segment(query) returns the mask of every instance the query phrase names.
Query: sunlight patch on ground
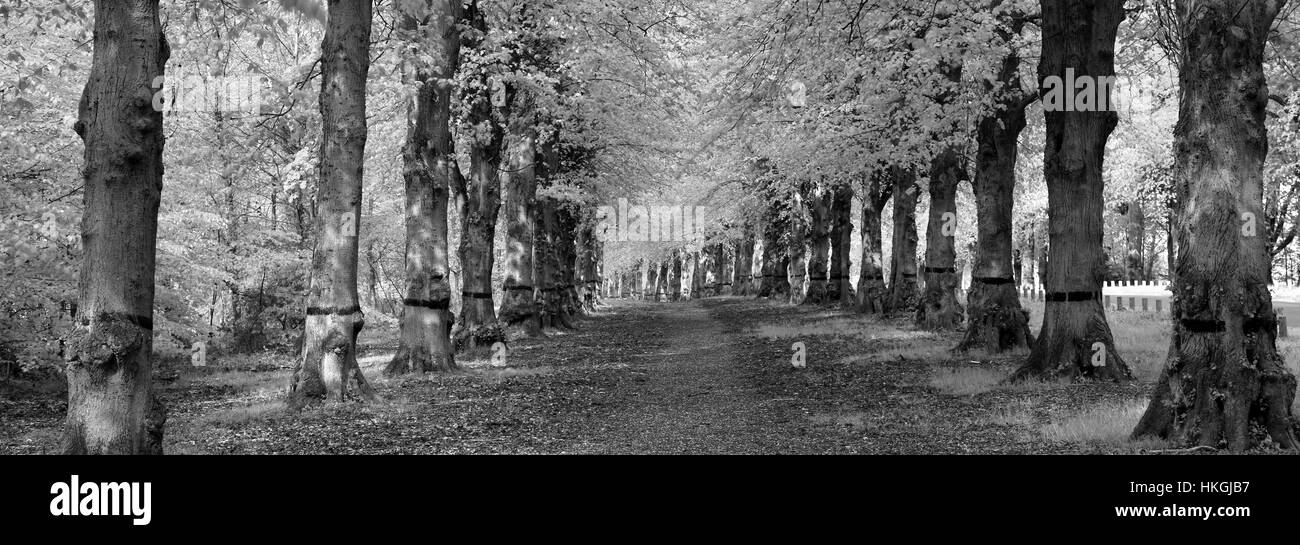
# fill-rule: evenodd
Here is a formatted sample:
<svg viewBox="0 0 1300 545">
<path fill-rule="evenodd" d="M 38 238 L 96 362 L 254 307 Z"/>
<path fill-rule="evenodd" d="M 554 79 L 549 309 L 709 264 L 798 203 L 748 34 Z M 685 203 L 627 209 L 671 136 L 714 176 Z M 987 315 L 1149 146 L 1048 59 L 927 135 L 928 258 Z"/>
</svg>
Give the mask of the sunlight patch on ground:
<svg viewBox="0 0 1300 545">
<path fill-rule="evenodd" d="M 763 324 L 754 329 L 754 335 L 767 339 L 782 339 L 824 335 L 855 337 L 866 340 L 895 340 L 921 342 L 941 339 L 939 335 L 928 331 L 901 329 L 880 322 L 858 319 L 834 319 L 830 320 L 792 325 Z"/>
</svg>

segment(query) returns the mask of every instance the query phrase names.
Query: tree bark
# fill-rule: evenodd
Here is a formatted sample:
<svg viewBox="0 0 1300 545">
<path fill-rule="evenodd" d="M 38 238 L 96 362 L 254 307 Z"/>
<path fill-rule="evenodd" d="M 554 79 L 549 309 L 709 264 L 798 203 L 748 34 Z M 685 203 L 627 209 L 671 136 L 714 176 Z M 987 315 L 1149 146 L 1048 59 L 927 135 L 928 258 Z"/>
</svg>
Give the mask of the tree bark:
<svg viewBox="0 0 1300 545">
<path fill-rule="evenodd" d="M 963 320 L 963 310 L 957 299 L 957 290 L 961 282 L 956 267 L 955 235 L 954 226 L 948 224 L 956 221 L 956 192 L 959 181 L 965 177 L 964 167 L 955 148 L 944 149 L 931 163 L 929 190 L 930 195 L 925 260 L 925 281 L 922 295 L 917 307 L 915 322 L 921 328 L 929 330 L 950 330 L 959 327 Z"/>
<path fill-rule="evenodd" d="M 751 226 L 747 224 L 744 229 L 741 240 L 735 244 L 737 257 L 732 279 L 733 295 L 744 296 L 749 295 L 753 290 L 753 263 L 755 243 Z"/>
<path fill-rule="evenodd" d="M 919 195 L 919 190 L 914 171 L 892 166 L 894 210 L 891 267 L 889 294 L 886 304 L 887 312 L 910 312 L 914 310 L 918 300 L 917 265 L 916 257 L 918 238 L 915 212 Z"/>
<path fill-rule="evenodd" d="M 856 303 L 858 312 L 869 314 L 886 313 L 885 304 L 888 294 L 884 276 L 882 217 L 884 207 L 888 204 L 892 191 L 892 178 L 885 171 L 875 171 L 865 180 L 861 216 L 861 261 Z"/>
<path fill-rule="evenodd" d="M 804 302 L 806 295 L 807 266 L 805 258 L 808 223 L 804 218 L 805 194 L 809 192 L 803 187 L 798 187 L 790 192 L 792 202 L 786 250 L 788 262 L 789 303 L 799 305 Z"/>
<path fill-rule="evenodd" d="M 152 385 L 152 329 L 157 221 L 162 185 L 164 143 L 162 113 L 153 107 L 154 80 L 162 76 L 170 51 L 162 31 L 157 0 L 124 3 L 95 0 L 92 68 L 79 105 L 79 117 L 74 128 L 84 143 L 84 211 L 81 230 L 83 254 L 78 285 L 78 322 L 64 339 L 68 396 L 63 445 L 65 454 L 162 454 L 162 441 L 166 410 L 155 397 Z"/>
<path fill-rule="evenodd" d="M 462 18 L 462 6 L 458 0 L 430 0 L 424 5 L 428 11 L 419 18 L 410 13 L 401 14 L 403 27 L 421 37 L 428 35 L 439 38 L 435 43 L 419 42 L 418 54 L 432 54 L 436 64 L 421 67 L 415 58 L 407 62 L 417 87 L 416 95 L 408 106 L 407 140 L 403 150 L 403 174 L 405 186 L 406 238 L 405 255 L 406 291 L 401 318 L 401 336 L 396 353 L 384 371 L 389 375 L 453 370 L 457 367 L 450 335 L 453 324 L 450 302 L 448 223 L 449 191 L 454 184 L 451 178 L 460 176 L 451 133 L 451 82 L 459 62 L 460 33 L 456 25 Z"/>
<path fill-rule="evenodd" d="M 831 264 L 828 283 L 828 298 L 847 306 L 854 303 L 854 293 L 850 277 L 851 265 L 851 247 L 852 225 L 851 219 L 853 192 L 852 186 L 846 184 L 836 187 L 832 209 L 831 256 Z"/>
<path fill-rule="evenodd" d="M 995 110 L 981 119 L 977 128 L 976 175 L 973 183 L 977 213 L 977 243 L 971 285 L 967 300 L 968 318 L 965 336 L 956 349 L 961 352 L 977 349 L 993 354 L 1011 350 L 1029 348 L 1033 343 L 1028 312 L 1021 307 L 1012 267 L 1015 170 L 1018 154 L 1018 139 L 1026 124 L 1024 94 L 1020 87 L 1020 58 L 1012 49 L 1002 60 L 996 90 L 991 82 L 985 84 L 985 91 L 994 97 Z M 1009 46 L 1014 36 L 1011 32 L 1001 31 L 1000 40 Z M 1017 35 L 1024 21 L 1013 21 L 1013 32 Z"/>
<path fill-rule="evenodd" d="M 1268 287 L 1272 270 L 1265 230 L 1249 223 L 1263 221 L 1262 174 L 1268 147 L 1265 120 L 1268 90 L 1263 64 L 1270 28 L 1284 1 L 1177 3 L 1182 36 L 1180 115 L 1175 131 L 1175 185 L 1182 205 L 1178 225 L 1178 264 L 1174 308 L 1176 318 L 1168 359 L 1149 406 L 1133 434 L 1134 438 L 1157 437 L 1184 444 L 1246 450 L 1265 437 L 1280 447 L 1297 450 L 1296 423 L 1292 410 L 1297 382 L 1276 350 L 1277 325 Z"/>
<path fill-rule="evenodd" d="M 811 238 L 811 254 L 808 263 L 808 289 L 804 304 L 822 305 L 833 302 L 828 293 L 832 222 L 832 209 L 835 194 L 829 188 L 821 187 L 809 199 L 808 207 L 811 218 L 810 232 Z"/>
<path fill-rule="evenodd" d="M 310 289 L 307 300 L 303 353 L 293 373 L 288 402 L 295 409 L 312 399 L 319 398 L 341 401 L 349 398 L 349 381 L 355 381 L 357 394 L 371 400 L 376 396 L 356 362 L 356 339 L 364 324 L 357 291 L 358 237 L 360 226 L 364 156 L 367 134 L 366 107 L 366 80 L 368 71 L 372 12 L 371 3 L 330 0 L 328 20 L 322 50 L 322 82 L 320 104 L 323 125 L 316 221 L 317 241 L 312 260 Z"/>
<path fill-rule="evenodd" d="M 1044 288 L 1048 292 L 1042 329 L 1028 360 L 1012 377 L 1013 382 L 1036 377 L 1081 377 L 1125 381 L 1132 375 L 1115 347 L 1101 298 L 1101 287 L 1106 273 L 1103 243 L 1103 165 L 1106 142 L 1118 122 L 1114 111 L 1048 111 L 1044 168 L 1048 186 L 1049 246 Z M 1102 78 L 1114 76 L 1114 47 L 1118 26 L 1124 17 L 1123 0 L 1042 0 L 1043 35 L 1058 37 L 1044 41 L 1039 71 L 1040 88 L 1047 89 L 1045 79 L 1050 76 L 1065 78 L 1067 68 L 1072 68 L 1076 77 Z"/>
<path fill-rule="evenodd" d="M 503 338 L 496 330 L 497 322 L 494 305 L 492 282 L 496 226 L 500 205 L 500 170 L 505 132 L 491 97 L 494 79 L 488 51 L 481 50 L 487 30 L 485 16 L 475 1 L 466 8 L 466 17 L 476 31 L 466 34 L 465 47 L 473 53 L 465 59 L 466 66 L 461 72 L 465 81 L 461 82 L 461 129 L 466 135 L 470 165 L 465 194 L 465 212 L 461 217 L 461 232 L 459 253 L 462 270 L 462 304 L 455 335 L 457 345 L 473 349 L 480 344 L 490 345 Z"/>
</svg>

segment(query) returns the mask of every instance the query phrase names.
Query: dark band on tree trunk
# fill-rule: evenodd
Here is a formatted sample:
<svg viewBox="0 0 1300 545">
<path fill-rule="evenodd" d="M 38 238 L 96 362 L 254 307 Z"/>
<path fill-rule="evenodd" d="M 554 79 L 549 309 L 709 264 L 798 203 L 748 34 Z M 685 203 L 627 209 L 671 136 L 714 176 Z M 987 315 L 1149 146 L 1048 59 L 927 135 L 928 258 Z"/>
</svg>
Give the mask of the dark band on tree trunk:
<svg viewBox="0 0 1300 545">
<path fill-rule="evenodd" d="M 956 273 L 957 269 L 954 267 L 925 267 L 923 272 L 935 274 L 950 273 Z"/>
<path fill-rule="evenodd" d="M 474 292 L 463 291 L 461 296 L 476 299 L 492 299 L 492 293 Z"/>
<path fill-rule="evenodd" d="M 1002 285 L 1011 284 L 1015 282 L 1014 278 L 984 277 L 973 277 L 972 281 L 988 285 Z"/>
<path fill-rule="evenodd" d="M 1226 331 L 1226 324 L 1221 320 L 1184 319 L 1180 319 L 1180 323 L 1185 330 L 1194 333 L 1218 333 Z"/>
<path fill-rule="evenodd" d="M 505 286 L 504 289 L 506 291 L 522 291 L 526 290 L 530 291 L 534 290 L 534 286 L 524 285 L 513 285 L 509 286 Z"/>
<path fill-rule="evenodd" d="M 1262 317 L 1256 317 L 1244 320 L 1243 325 L 1243 332 L 1250 333 L 1260 331 L 1276 332 L 1278 323 L 1275 319 Z"/>
<path fill-rule="evenodd" d="M 306 316 L 325 316 L 332 315 L 343 316 L 362 313 L 362 308 L 358 305 L 353 305 L 349 307 L 308 307 L 306 310 Z"/>
<path fill-rule="evenodd" d="M 414 299 L 408 298 L 403 300 L 403 305 L 409 307 L 425 308 L 435 310 L 445 310 L 450 308 L 450 300 L 448 299 L 433 300 L 423 299 Z"/>
<path fill-rule="evenodd" d="M 1102 293 L 1098 291 L 1077 291 L 1075 292 L 1052 292 L 1045 295 L 1046 302 L 1085 302 L 1100 299 Z"/>
<path fill-rule="evenodd" d="M 914 278 L 918 276 L 917 273 L 907 273 L 903 272 L 905 273 L 900 273 L 902 277 L 907 278 Z"/>
</svg>

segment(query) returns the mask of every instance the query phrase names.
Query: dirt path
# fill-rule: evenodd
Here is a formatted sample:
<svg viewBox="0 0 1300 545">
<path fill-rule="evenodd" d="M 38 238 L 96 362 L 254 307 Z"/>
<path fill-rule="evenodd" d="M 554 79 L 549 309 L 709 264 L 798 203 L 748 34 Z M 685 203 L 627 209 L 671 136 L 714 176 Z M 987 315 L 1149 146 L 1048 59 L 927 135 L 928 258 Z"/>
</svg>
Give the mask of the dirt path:
<svg viewBox="0 0 1300 545">
<path fill-rule="evenodd" d="M 775 396 L 758 387 L 741 361 L 743 355 L 737 346 L 747 340 L 730 332 L 698 301 L 669 304 L 615 301 L 610 310 L 613 315 L 591 323 L 591 336 L 617 346 L 602 346 L 611 356 L 630 348 L 622 357 L 632 378 L 627 394 L 591 422 L 600 431 L 572 445 L 572 452 L 593 453 L 698 454 L 798 452 L 842 452 L 846 449 L 831 437 L 809 430 L 808 417 L 794 398 Z"/>
</svg>

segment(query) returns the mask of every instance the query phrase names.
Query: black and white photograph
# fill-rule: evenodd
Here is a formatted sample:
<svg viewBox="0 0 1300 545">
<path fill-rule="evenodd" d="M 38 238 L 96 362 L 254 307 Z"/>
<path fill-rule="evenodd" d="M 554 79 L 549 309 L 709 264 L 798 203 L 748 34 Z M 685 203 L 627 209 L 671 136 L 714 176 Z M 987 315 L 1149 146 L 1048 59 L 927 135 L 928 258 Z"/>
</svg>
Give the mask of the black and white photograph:
<svg viewBox="0 0 1300 545">
<path fill-rule="evenodd" d="M 206 490 L 245 489 L 230 500 L 299 511 L 246 491 L 300 488 L 301 499 L 342 486 L 364 497 L 411 486 L 487 489 L 446 480 L 516 471 L 557 480 L 520 488 L 604 486 L 624 474 L 691 498 L 706 488 L 774 508 L 791 500 L 747 492 L 761 473 L 778 486 L 840 486 L 870 476 L 878 524 L 921 490 L 961 502 L 966 517 L 1004 516 L 1029 497 L 1101 524 L 1202 527 L 1281 522 L 1300 480 L 1289 461 L 1300 445 L 1300 271 L 1300 0 L 0 0 L 0 456 L 22 480 L 0 488 L 0 519 L 71 529 L 89 519 L 125 533 L 196 519 Z M 750 484 L 700 484 L 693 472 Z M 197 475 L 220 486 L 178 484 Z"/>
</svg>

